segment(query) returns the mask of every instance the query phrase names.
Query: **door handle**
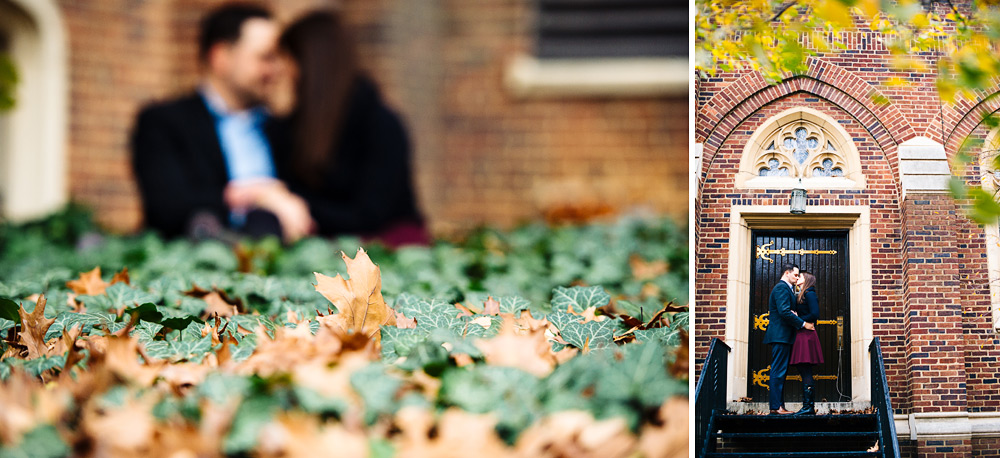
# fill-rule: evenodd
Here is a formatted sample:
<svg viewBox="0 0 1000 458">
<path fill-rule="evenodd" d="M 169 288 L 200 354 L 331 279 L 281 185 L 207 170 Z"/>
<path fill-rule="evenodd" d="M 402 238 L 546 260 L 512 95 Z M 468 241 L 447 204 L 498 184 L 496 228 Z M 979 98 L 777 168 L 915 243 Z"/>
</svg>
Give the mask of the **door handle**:
<svg viewBox="0 0 1000 458">
<path fill-rule="evenodd" d="M 843 342 L 844 320 L 844 316 L 837 316 L 837 340 L 838 350 L 843 350 Z"/>
</svg>

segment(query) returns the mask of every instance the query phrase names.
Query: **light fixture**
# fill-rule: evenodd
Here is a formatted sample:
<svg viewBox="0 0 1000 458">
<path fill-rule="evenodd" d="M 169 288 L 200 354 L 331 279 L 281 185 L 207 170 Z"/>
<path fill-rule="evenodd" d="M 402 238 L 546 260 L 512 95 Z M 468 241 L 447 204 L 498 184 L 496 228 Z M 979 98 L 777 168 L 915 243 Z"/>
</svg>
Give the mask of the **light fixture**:
<svg viewBox="0 0 1000 458">
<path fill-rule="evenodd" d="M 795 214 L 804 214 L 806 207 L 807 193 L 805 189 L 799 188 L 792 189 L 790 200 L 790 213 Z M 801 178 L 798 183 L 801 187 Z"/>
</svg>

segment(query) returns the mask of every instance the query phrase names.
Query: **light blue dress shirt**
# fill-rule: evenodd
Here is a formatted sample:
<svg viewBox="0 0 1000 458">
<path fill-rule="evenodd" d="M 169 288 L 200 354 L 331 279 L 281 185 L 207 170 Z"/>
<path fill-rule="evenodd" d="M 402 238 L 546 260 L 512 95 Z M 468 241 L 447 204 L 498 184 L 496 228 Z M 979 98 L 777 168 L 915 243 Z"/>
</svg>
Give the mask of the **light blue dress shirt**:
<svg viewBox="0 0 1000 458">
<path fill-rule="evenodd" d="M 215 125 L 226 164 L 229 182 L 244 182 L 260 180 L 275 179 L 276 175 L 271 149 L 263 129 L 268 113 L 264 107 L 257 107 L 240 111 L 231 111 L 221 97 L 209 84 L 203 84 L 200 92 L 215 120 Z M 239 210 L 230 211 L 230 225 L 239 228 L 246 223 L 246 214 Z"/>
<path fill-rule="evenodd" d="M 201 93 L 214 117 L 222 151 L 224 156 L 230 181 L 276 178 L 271 149 L 263 129 L 268 113 L 264 107 L 257 107 L 240 111 L 231 111 L 220 96 L 207 84 L 202 87 Z"/>
</svg>

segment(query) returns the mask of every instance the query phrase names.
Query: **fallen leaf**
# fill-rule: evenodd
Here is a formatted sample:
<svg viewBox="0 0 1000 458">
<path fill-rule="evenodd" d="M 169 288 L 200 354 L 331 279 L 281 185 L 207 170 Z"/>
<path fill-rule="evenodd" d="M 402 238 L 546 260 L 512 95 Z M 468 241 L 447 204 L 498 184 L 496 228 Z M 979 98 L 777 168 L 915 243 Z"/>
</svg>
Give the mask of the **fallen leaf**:
<svg viewBox="0 0 1000 458">
<path fill-rule="evenodd" d="M 638 280 L 647 280 L 655 278 L 668 272 L 669 268 L 668 264 L 663 260 L 645 261 L 640 255 L 633 253 L 629 259 L 629 264 L 631 268 L 633 277 Z"/>
<path fill-rule="evenodd" d="M 33 359 L 48 354 L 46 342 L 44 338 L 50 326 L 55 322 L 55 318 L 45 318 L 44 313 L 46 302 L 45 296 L 43 295 L 38 298 L 36 306 L 30 314 L 25 311 L 23 306 L 18 310 L 21 318 L 21 330 L 18 334 L 23 344 L 27 349 L 27 359 Z"/>
<path fill-rule="evenodd" d="M 79 295 L 97 295 L 104 294 L 106 289 L 110 284 L 103 281 L 101 277 L 101 271 L 99 266 L 88 272 L 81 273 L 78 280 L 70 280 L 65 285 Z"/>
<path fill-rule="evenodd" d="M 476 347 L 482 351 L 488 364 L 498 366 L 515 367 L 540 377 L 543 377 L 551 372 L 556 363 L 556 359 L 550 350 L 551 346 L 545 336 L 545 330 L 541 328 L 520 333 L 518 324 L 512 315 L 505 315 L 500 335 L 489 339 L 481 339 L 475 342 Z"/>
<path fill-rule="evenodd" d="M 207 305 L 205 310 L 202 315 L 207 318 L 214 317 L 230 317 L 238 314 L 238 310 L 236 305 L 228 303 L 217 291 L 212 291 L 202 297 L 202 300 L 206 302 Z"/>
<path fill-rule="evenodd" d="M 127 266 L 122 268 L 122 270 L 114 274 L 110 283 L 111 284 L 120 283 L 118 282 L 125 283 L 126 285 L 130 285 L 130 278 Z"/>
<path fill-rule="evenodd" d="M 398 328 L 411 329 L 416 328 L 416 322 L 415 318 L 408 318 L 400 312 L 395 312 L 396 321 L 396 325 Z"/>
<path fill-rule="evenodd" d="M 645 425 L 641 432 L 639 442 L 639 449 L 647 458 L 680 458 L 688 456 L 689 426 L 689 400 L 685 397 L 672 397 L 665 402 L 658 411 L 658 416 L 660 421 L 658 425 L 650 424 Z"/>
<path fill-rule="evenodd" d="M 484 305 L 484 314 L 489 315 L 494 315 L 494 316 L 499 314 L 500 303 L 491 296 L 489 296 Z"/>
<path fill-rule="evenodd" d="M 395 311 L 387 306 L 381 292 L 381 280 L 379 268 L 373 263 L 365 251 L 359 248 L 355 258 L 351 259 L 346 254 L 342 254 L 350 280 L 346 280 L 339 274 L 335 277 L 329 277 L 319 273 L 314 273 L 317 281 L 315 288 L 337 308 L 336 323 L 349 333 L 359 333 L 374 340 L 376 343 L 380 342 L 380 327 L 384 325 L 395 326 Z"/>
</svg>

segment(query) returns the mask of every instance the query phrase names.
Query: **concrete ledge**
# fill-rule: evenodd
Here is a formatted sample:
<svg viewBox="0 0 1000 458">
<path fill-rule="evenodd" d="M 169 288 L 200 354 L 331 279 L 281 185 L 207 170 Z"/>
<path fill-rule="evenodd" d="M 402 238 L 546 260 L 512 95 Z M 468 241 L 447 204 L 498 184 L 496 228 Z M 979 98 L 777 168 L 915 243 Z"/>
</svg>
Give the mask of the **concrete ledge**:
<svg viewBox="0 0 1000 458">
<path fill-rule="evenodd" d="M 504 77 L 506 86 L 515 96 L 522 97 L 588 96 L 623 97 L 673 96 L 687 96 L 692 79 L 688 59 L 678 58 L 564 59 L 540 59 L 526 55 L 518 55 L 507 64 Z"/>
<path fill-rule="evenodd" d="M 975 437 L 1000 437 L 1000 412 L 978 412 L 974 413 L 962 412 L 931 412 L 933 413 L 898 414 L 894 416 L 898 437 L 913 440 L 950 440 L 969 439 Z"/>
</svg>

